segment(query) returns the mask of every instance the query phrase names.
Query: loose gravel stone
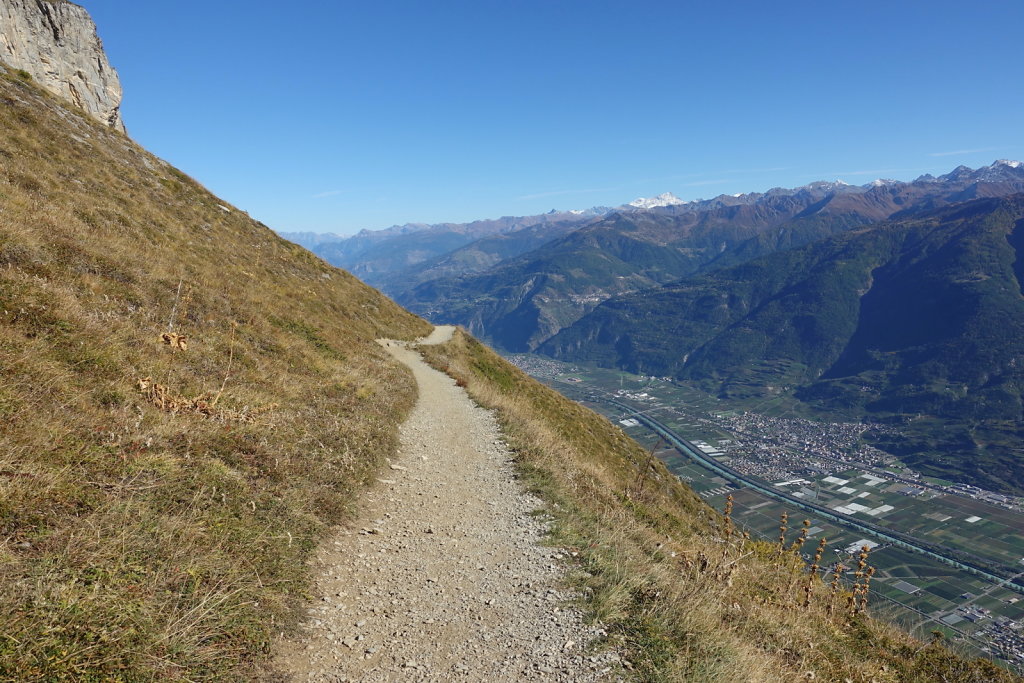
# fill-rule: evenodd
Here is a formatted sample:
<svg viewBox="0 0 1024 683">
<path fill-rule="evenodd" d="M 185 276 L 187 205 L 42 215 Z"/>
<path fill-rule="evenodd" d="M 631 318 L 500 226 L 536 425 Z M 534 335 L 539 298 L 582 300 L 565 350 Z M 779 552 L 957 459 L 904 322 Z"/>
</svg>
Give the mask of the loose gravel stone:
<svg viewBox="0 0 1024 683">
<path fill-rule="evenodd" d="M 290 681 L 442 681 L 451 679 L 489 681 L 599 681 L 620 679 L 619 653 L 593 646 L 605 631 L 583 623 L 579 612 L 566 604 L 573 596 L 561 589 L 563 551 L 542 545 L 548 523 L 533 514 L 543 503 L 522 490 L 494 415 L 473 403 L 451 378 L 427 366 L 413 348 L 399 342 L 383 342 L 390 353 L 411 368 L 419 385 L 419 402 L 401 429 L 400 462 L 389 462 L 390 479 L 378 479 L 379 486 L 366 494 L 362 516 L 323 546 L 316 559 L 321 607 L 309 609 L 304 638 L 280 643 L 275 670 Z M 451 328 L 439 327 L 424 343 L 441 343 L 451 336 Z"/>
</svg>

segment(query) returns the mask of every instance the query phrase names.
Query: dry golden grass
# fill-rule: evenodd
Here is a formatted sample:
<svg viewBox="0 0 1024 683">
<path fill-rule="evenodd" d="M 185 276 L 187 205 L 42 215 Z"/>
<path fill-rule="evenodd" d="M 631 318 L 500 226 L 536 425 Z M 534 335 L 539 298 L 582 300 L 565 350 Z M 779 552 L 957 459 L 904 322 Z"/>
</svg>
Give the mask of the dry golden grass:
<svg viewBox="0 0 1024 683">
<path fill-rule="evenodd" d="M 396 445 L 396 427 L 416 397 L 413 379 L 373 342 L 376 337 L 414 338 L 430 327 L 369 288 L 273 233 L 123 137 L 0 68 L 0 680 L 219 680 L 250 677 L 274 634 L 292 624 L 308 586 L 306 559 L 320 537 L 351 510 L 356 492 Z"/>
<path fill-rule="evenodd" d="M 729 520 L 709 508 L 653 458 L 608 421 L 536 382 L 460 331 L 447 345 L 424 348 L 427 359 L 466 387 L 478 402 L 497 411 L 526 481 L 548 501 L 556 522 L 554 542 L 574 549 L 580 562 L 575 578 L 589 613 L 606 624 L 612 638 L 626 648 L 638 679 L 653 681 L 784 681 L 801 680 L 873 682 L 920 681 L 1007 681 L 1016 679 L 987 661 L 966 661 L 936 644 L 923 644 L 859 611 L 860 600 L 850 609 L 851 594 L 844 589 L 833 592 L 821 571 L 813 573 L 797 555 L 806 524 L 784 521 L 783 543 L 751 542 L 736 531 Z"/>
</svg>

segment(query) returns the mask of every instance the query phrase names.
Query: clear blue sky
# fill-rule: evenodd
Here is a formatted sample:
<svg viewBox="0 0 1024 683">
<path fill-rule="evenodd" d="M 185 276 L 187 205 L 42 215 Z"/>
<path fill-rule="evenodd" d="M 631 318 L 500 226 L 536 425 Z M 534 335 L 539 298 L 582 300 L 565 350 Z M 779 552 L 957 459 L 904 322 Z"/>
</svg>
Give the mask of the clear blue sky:
<svg viewBox="0 0 1024 683">
<path fill-rule="evenodd" d="M 582 0 L 451 0 L 256 2 L 78 0 L 91 12 L 125 88 L 124 119 L 134 139 L 278 231 L 350 232 L 400 223 L 455 221 L 620 203 L 670 190 L 687 199 L 837 179 L 860 184 L 881 176 L 902 179 L 1024 156 L 1024 3 L 1019 0 L 960 0 L 669 2 Z"/>
</svg>

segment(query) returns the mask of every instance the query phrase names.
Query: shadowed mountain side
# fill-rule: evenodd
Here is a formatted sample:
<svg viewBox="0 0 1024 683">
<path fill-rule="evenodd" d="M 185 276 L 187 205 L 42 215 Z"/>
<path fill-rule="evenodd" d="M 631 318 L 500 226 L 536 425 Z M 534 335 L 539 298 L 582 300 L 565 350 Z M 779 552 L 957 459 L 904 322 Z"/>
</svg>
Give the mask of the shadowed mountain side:
<svg viewBox="0 0 1024 683">
<path fill-rule="evenodd" d="M 532 350 L 608 298 L 669 283 L 675 279 L 732 266 L 769 253 L 791 249 L 893 216 L 907 216 L 973 197 L 1024 191 L 1024 169 L 1001 161 L 977 171 L 962 168 L 939 178 L 927 176 L 912 183 L 887 182 L 861 187 L 819 182 L 796 190 L 778 190 L 641 211 L 626 211 L 609 215 L 531 251 L 498 264 L 479 274 L 440 278 L 412 286 L 410 281 L 386 281 L 385 288 L 403 305 L 438 322 L 457 323 L 510 351 Z"/>
<path fill-rule="evenodd" d="M 1021 419 L 1024 367 L 1024 299 L 1021 295 L 1019 248 L 1024 230 L 1024 194 L 1008 198 L 979 200 L 939 210 L 922 217 L 859 229 L 795 250 L 775 254 L 653 290 L 610 300 L 542 346 L 540 351 L 564 360 L 590 361 L 639 373 L 694 380 L 725 396 L 749 390 L 756 367 L 759 388 L 787 391 L 820 407 L 863 415 L 938 415 L 969 422 L 1015 422 Z M 1000 455 L 998 470 L 982 476 L 990 487 L 1020 486 L 1024 479 L 1024 462 Z"/>
</svg>

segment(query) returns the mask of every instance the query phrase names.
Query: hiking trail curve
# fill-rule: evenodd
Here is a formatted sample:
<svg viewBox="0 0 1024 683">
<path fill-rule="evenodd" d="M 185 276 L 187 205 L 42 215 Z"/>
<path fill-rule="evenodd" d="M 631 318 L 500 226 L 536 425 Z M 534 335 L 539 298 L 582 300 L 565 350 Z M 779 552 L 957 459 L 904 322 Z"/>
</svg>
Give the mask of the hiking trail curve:
<svg viewBox="0 0 1024 683">
<path fill-rule="evenodd" d="M 315 559 L 316 587 L 322 598 L 309 609 L 302 636 L 279 644 L 274 679 L 289 681 L 601 681 L 618 679 L 621 668 L 617 652 L 592 644 L 606 634 L 599 626 L 584 625 L 580 612 L 568 604 L 573 596 L 559 586 L 565 574 L 565 551 L 541 544 L 548 528 L 542 517 L 532 514 L 543 506 L 539 500 L 523 491 L 493 413 L 478 407 L 450 377 L 428 366 L 415 350 L 416 344 L 439 344 L 451 338 L 454 327 L 438 325 L 431 335 L 412 344 L 381 339 L 382 346 L 413 371 L 419 390 L 417 405 L 400 429 L 401 446 L 396 459 L 363 498 L 360 516 L 321 547 Z"/>
</svg>

